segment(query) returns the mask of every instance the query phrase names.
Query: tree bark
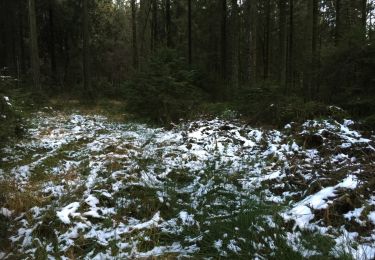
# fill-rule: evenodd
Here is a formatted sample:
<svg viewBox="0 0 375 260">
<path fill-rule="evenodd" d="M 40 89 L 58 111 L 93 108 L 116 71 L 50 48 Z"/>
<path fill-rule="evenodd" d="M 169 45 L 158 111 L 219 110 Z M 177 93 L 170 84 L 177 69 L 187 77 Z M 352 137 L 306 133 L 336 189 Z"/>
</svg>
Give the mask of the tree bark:
<svg viewBox="0 0 375 260">
<path fill-rule="evenodd" d="M 52 75 L 51 76 L 55 82 L 57 70 L 56 60 L 55 43 L 55 37 L 54 18 L 54 0 L 49 0 L 49 4 L 48 8 L 49 14 L 49 50 L 50 54 L 51 70 Z"/>
<path fill-rule="evenodd" d="M 167 46 L 168 48 L 172 48 L 172 43 L 171 26 L 171 7 L 170 0 L 166 0 L 165 3 L 166 21 L 166 30 Z"/>
<path fill-rule="evenodd" d="M 221 25 L 221 71 L 222 77 L 225 81 L 227 78 L 227 4 L 226 0 L 221 0 L 221 10 L 222 14 Z"/>
<path fill-rule="evenodd" d="M 40 81 L 40 66 L 39 55 L 38 40 L 36 20 L 35 0 L 29 0 L 29 7 L 30 39 L 30 52 L 31 68 L 33 81 L 35 89 L 41 90 L 39 89 L 41 88 Z"/>
<path fill-rule="evenodd" d="M 336 0 L 335 5 L 336 13 L 335 18 L 336 16 L 335 23 L 335 41 L 336 47 L 339 43 L 341 38 L 341 26 L 342 28 L 341 19 L 341 0 Z"/>
<path fill-rule="evenodd" d="M 131 0 L 131 4 L 132 22 L 132 42 L 133 60 L 133 68 L 136 70 L 138 70 L 138 58 L 137 33 L 136 11 L 136 5 L 135 0 Z"/>
<path fill-rule="evenodd" d="M 83 67 L 84 85 L 84 89 L 89 95 L 93 94 L 91 92 L 91 80 L 90 59 L 90 44 L 89 25 L 88 0 L 83 0 Z"/>
<path fill-rule="evenodd" d="M 318 64 L 320 59 L 318 51 L 319 25 L 319 15 L 320 13 L 319 0 L 313 0 L 312 21 L 312 79 L 311 77 L 312 83 L 311 85 L 312 91 L 311 95 L 313 96 L 316 95 L 318 90 L 317 86 L 318 82 L 317 78 L 318 74 L 318 69 L 319 64 Z"/>
<path fill-rule="evenodd" d="M 231 59 L 232 70 L 231 75 L 232 91 L 229 92 L 233 95 L 237 93 L 239 88 L 239 33 L 240 29 L 239 28 L 238 5 L 237 0 L 232 0 L 232 25 L 233 27 L 231 31 L 232 33 L 231 45 L 232 55 L 231 54 L 232 61 Z"/>
<path fill-rule="evenodd" d="M 188 62 L 190 66 L 192 63 L 192 11 L 191 0 L 188 0 Z"/>
<path fill-rule="evenodd" d="M 362 30 L 364 37 L 362 38 L 366 39 L 367 35 L 366 36 L 367 32 L 367 0 L 362 0 L 361 13 L 361 22 Z"/>
<path fill-rule="evenodd" d="M 286 79 L 287 59 L 286 51 L 287 41 L 286 26 L 287 20 L 286 22 L 287 17 L 286 2 L 285 0 L 279 0 L 279 6 L 278 4 L 279 10 L 279 79 L 280 85 L 285 91 L 286 83 Z"/>
<path fill-rule="evenodd" d="M 294 0 L 289 0 L 289 25 L 288 46 L 288 64 L 287 69 L 288 71 L 287 76 L 288 74 L 287 82 L 286 93 L 288 92 L 290 87 L 294 87 Z"/>
<path fill-rule="evenodd" d="M 158 16 L 158 4 L 157 0 L 152 0 L 152 17 L 151 36 L 151 50 L 154 51 L 157 46 L 158 42 L 158 20 L 157 22 Z"/>
<path fill-rule="evenodd" d="M 269 77 L 269 66 L 270 52 L 269 54 L 270 46 L 270 29 L 271 9 L 270 0 L 264 0 L 266 1 L 265 5 L 265 22 L 264 41 L 264 47 L 263 45 L 264 51 L 263 56 L 264 68 L 264 72 L 263 76 L 264 80 L 267 80 Z"/>
</svg>

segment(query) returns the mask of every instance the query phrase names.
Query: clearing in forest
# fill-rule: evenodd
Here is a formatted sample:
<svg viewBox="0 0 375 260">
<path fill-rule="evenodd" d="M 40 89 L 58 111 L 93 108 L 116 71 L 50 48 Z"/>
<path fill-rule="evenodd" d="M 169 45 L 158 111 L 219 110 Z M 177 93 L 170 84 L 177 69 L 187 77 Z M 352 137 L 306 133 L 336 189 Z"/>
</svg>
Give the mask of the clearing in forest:
<svg viewBox="0 0 375 260">
<path fill-rule="evenodd" d="M 290 124 L 280 131 L 249 127 L 238 121 L 214 119 L 182 123 L 170 130 L 154 128 L 142 124 L 112 122 L 103 116 L 51 111 L 35 113 L 29 121 L 30 128 L 25 139 L 1 150 L 0 180 L 1 184 L 0 219 L 0 258 L 73 258 L 94 259 L 163 257 L 226 258 L 235 259 L 251 257 L 261 259 L 275 258 L 343 257 L 369 260 L 375 256 L 375 193 L 374 182 L 375 136 L 371 133 L 364 134 L 355 130 L 354 122 L 347 120 L 340 122 L 333 120 L 308 121 L 303 124 Z"/>
</svg>

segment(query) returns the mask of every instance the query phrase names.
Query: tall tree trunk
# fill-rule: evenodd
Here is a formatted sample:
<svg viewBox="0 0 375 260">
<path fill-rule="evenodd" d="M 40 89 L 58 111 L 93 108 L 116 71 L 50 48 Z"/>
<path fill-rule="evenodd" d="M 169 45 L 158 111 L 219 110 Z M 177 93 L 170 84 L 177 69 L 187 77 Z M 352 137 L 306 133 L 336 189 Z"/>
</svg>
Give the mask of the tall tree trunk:
<svg viewBox="0 0 375 260">
<path fill-rule="evenodd" d="M 19 34 L 19 40 L 20 60 L 20 68 L 21 74 L 24 74 L 26 71 L 26 61 L 24 37 L 24 19 L 23 6 L 23 2 L 24 1 L 20 0 L 18 2 L 18 24 L 19 30 L 18 28 Z"/>
<path fill-rule="evenodd" d="M 232 95 L 237 93 L 238 92 L 239 84 L 239 31 L 240 31 L 239 27 L 238 6 L 237 0 L 232 0 L 232 25 L 233 27 L 231 31 L 232 32 L 231 47 L 232 52 L 231 59 L 231 64 L 232 68 L 231 75 L 231 81 L 233 89 L 232 88 L 230 92 Z"/>
<path fill-rule="evenodd" d="M 30 55 L 32 75 L 35 89 L 39 89 L 41 88 L 40 81 L 40 64 L 39 57 L 38 40 L 36 20 L 35 0 L 29 0 L 29 8 L 30 38 L 30 49 L 31 55 Z"/>
<path fill-rule="evenodd" d="M 170 0 L 166 0 L 165 2 L 165 6 L 166 22 L 166 31 L 167 43 L 167 47 L 170 48 L 172 47 L 172 43 L 171 26 L 171 5 Z"/>
<path fill-rule="evenodd" d="M 288 72 L 287 86 L 294 87 L 294 0 L 289 0 L 289 25 L 288 46 L 288 64 L 287 68 Z M 286 87 L 286 92 L 288 92 L 290 87 Z"/>
<path fill-rule="evenodd" d="M 158 17 L 157 12 L 158 14 L 158 4 L 157 0 L 152 0 L 152 17 L 151 36 L 151 50 L 154 51 L 157 46 L 158 42 L 158 20 L 157 22 Z"/>
<path fill-rule="evenodd" d="M 226 0 L 221 0 L 221 13 L 222 11 L 221 18 L 221 71 L 222 77 L 225 81 L 227 78 L 227 4 Z"/>
<path fill-rule="evenodd" d="M 88 0 L 83 0 L 83 67 L 84 85 L 84 89 L 89 95 L 93 94 L 91 92 L 91 80 L 90 59 L 90 44 L 89 25 Z"/>
<path fill-rule="evenodd" d="M 339 43 L 341 38 L 342 23 L 341 25 L 341 8 L 342 8 L 341 4 L 341 0 L 336 0 L 335 3 L 336 14 L 335 15 L 335 41 L 336 47 Z"/>
<path fill-rule="evenodd" d="M 362 0 L 361 13 L 361 22 L 362 32 L 364 36 L 362 37 L 365 39 L 366 39 L 367 29 L 367 0 Z"/>
<path fill-rule="evenodd" d="M 256 85 L 257 81 L 257 52 L 258 44 L 257 46 L 258 40 L 258 34 L 257 36 L 258 30 L 258 4 L 259 4 L 258 0 L 248 0 L 252 3 L 251 6 L 251 18 L 250 20 L 251 24 L 250 29 L 251 27 L 250 48 L 250 59 L 251 67 L 250 74 L 252 85 Z"/>
<path fill-rule="evenodd" d="M 285 90 L 286 85 L 286 81 L 287 59 L 287 53 L 286 49 L 287 43 L 287 34 L 286 30 L 287 23 L 286 18 L 287 20 L 286 0 L 279 0 L 278 6 L 279 8 L 279 78 L 280 86 Z"/>
<path fill-rule="evenodd" d="M 146 48 L 152 41 L 149 36 L 147 28 L 148 28 L 149 24 L 151 29 L 150 17 L 152 6 L 152 1 L 150 0 L 140 0 L 139 3 L 140 4 L 139 8 L 138 31 L 137 29 L 138 35 L 137 44 L 139 45 L 138 48 L 138 64 L 139 69 L 143 68 L 149 56 L 149 48 Z"/>
<path fill-rule="evenodd" d="M 312 90 L 312 96 L 313 96 L 319 93 L 317 93 L 318 87 L 317 88 L 318 81 L 318 77 L 317 79 L 318 74 L 319 64 L 318 64 L 320 59 L 318 50 L 319 28 L 319 13 L 320 8 L 319 4 L 319 0 L 313 0 L 312 21 L 312 79 L 311 77 L 312 82 L 311 86 Z"/>
<path fill-rule="evenodd" d="M 51 67 L 52 78 L 55 82 L 57 70 L 56 60 L 55 43 L 55 37 L 54 18 L 54 0 L 49 0 L 49 7 L 48 5 L 49 11 L 49 48 Z"/>
<path fill-rule="evenodd" d="M 188 62 L 190 66 L 192 63 L 192 11 L 191 0 L 188 0 Z"/>
<path fill-rule="evenodd" d="M 133 68 L 137 70 L 138 70 L 138 58 L 137 33 L 136 13 L 136 5 L 135 0 L 131 0 L 131 4 L 132 22 L 132 42 L 133 60 Z"/>
<path fill-rule="evenodd" d="M 264 69 L 264 76 L 263 74 L 264 80 L 267 80 L 269 77 L 269 69 L 270 61 L 269 63 L 270 55 L 269 51 L 270 49 L 270 30 L 271 10 L 271 0 L 264 0 L 266 1 L 265 5 L 265 25 L 266 25 L 264 33 L 264 47 L 263 45 L 264 51 L 263 55 Z"/>
</svg>

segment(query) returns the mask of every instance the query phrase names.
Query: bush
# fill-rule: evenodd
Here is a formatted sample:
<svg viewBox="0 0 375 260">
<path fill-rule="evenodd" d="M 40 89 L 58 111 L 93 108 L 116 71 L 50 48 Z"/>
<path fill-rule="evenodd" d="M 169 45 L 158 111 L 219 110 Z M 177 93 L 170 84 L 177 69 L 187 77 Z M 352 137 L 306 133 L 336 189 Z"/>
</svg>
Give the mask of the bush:
<svg viewBox="0 0 375 260">
<path fill-rule="evenodd" d="M 19 112 L 15 103 L 11 96 L 8 93 L 7 89 L 9 88 L 9 84 L 2 79 L 0 82 L 0 143 L 4 142 L 8 138 L 14 136 L 18 136 L 22 134 L 22 126 L 21 113 Z"/>
<path fill-rule="evenodd" d="M 330 107 L 322 103 L 314 101 L 310 101 L 306 102 L 302 97 L 292 94 L 287 96 L 283 94 L 281 89 L 277 86 L 270 85 L 266 85 L 261 87 L 248 89 L 240 94 L 237 100 L 237 108 L 251 123 L 268 124 L 279 126 L 283 126 L 291 121 L 302 122 L 308 119 L 323 117 L 328 117 L 340 120 L 346 117 L 347 113 L 343 110 L 337 107 Z"/>
<path fill-rule="evenodd" d="M 166 123 L 176 121 L 181 118 L 188 117 L 193 114 L 197 105 L 201 103 L 205 96 L 204 92 L 200 86 L 200 77 L 198 72 L 189 68 L 184 60 L 178 57 L 175 51 L 169 49 L 165 49 L 155 55 L 144 70 L 136 75 L 135 79 L 127 83 L 125 87 L 125 93 L 127 101 L 127 107 L 129 111 L 142 117 L 148 118 L 156 122 Z"/>
</svg>

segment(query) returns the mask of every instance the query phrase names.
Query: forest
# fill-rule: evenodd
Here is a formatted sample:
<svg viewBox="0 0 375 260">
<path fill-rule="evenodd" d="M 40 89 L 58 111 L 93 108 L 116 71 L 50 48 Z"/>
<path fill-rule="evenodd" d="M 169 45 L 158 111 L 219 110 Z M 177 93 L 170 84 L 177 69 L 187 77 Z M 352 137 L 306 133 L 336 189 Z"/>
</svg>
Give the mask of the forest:
<svg viewBox="0 0 375 260">
<path fill-rule="evenodd" d="M 0 0 L 0 259 L 250 259 L 375 259 L 375 0 Z"/>
</svg>

